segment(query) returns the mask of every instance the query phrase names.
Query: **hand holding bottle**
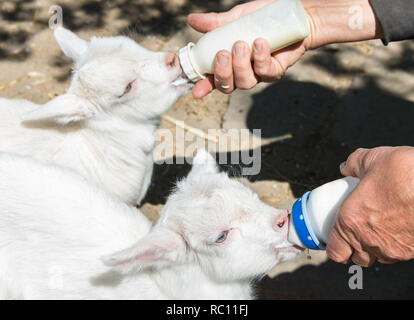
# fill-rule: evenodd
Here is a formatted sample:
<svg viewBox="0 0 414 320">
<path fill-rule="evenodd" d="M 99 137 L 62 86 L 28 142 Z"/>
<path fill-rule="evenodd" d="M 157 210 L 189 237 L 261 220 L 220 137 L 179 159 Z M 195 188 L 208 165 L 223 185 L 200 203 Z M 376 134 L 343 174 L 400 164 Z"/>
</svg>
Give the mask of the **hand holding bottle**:
<svg viewBox="0 0 414 320">
<path fill-rule="evenodd" d="M 273 82 L 280 78 L 289 67 L 298 61 L 307 50 L 313 49 L 329 43 L 355 41 L 377 38 L 381 37 L 381 30 L 368 0 L 358 0 L 350 2 L 345 0 L 301 0 L 308 14 L 310 26 L 310 35 L 302 41 L 271 54 L 269 44 L 263 39 L 255 39 L 252 54 L 248 45 L 241 41 L 235 43 L 231 52 L 223 50 L 218 52 L 214 64 L 214 74 L 205 79 L 198 82 L 192 91 L 195 98 L 201 98 L 215 88 L 225 93 L 230 93 L 236 89 L 249 89 L 253 87 L 259 82 Z M 189 14 L 188 23 L 195 29 L 201 32 L 208 32 L 222 25 L 232 21 L 273 2 L 275 0 L 258 0 L 236 6 L 227 12 L 219 13 Z M 351 17 L 350 6 L 359 6 L 362 14 L 363 27 L 351 30 L 349 26 L 349 21 Z M 253 56 L 253 63 L 249 60 Z"/>
<path fill-rule="evenodd" d="M 327 245 L 327 253 L 330 258 L 337 262 L 347 263 L 351 260 L 355 263 L 362 266 L 370 266 L 377 260 L 382 263 L 391 263 L 401 260 L 414 259 L 414 147 L 381 147 L 372 149 L 359 149 L 349 156 L 348 160 L 341 167 L 342 175 L 360 178 L 361 182 L 343 203 L 336 217 Z"/>
</svg>

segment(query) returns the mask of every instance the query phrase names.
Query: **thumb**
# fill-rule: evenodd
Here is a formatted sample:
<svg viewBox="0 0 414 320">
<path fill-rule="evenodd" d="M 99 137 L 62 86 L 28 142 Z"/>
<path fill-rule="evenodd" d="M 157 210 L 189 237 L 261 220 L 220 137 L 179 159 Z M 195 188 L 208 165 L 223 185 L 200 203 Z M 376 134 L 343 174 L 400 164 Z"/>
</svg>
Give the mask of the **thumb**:
<svg viewBox="0 0 414 320">
<path fill-rule="evenodd" d="M 360 148 L 351 154 L 350 154 L 346 162 L 341 163 L 340 168 L 341 174 L 344 176 L 351 176 L 356 177 L 361 179 L 365 176 L 372 166 L 375 160 L 376 156 L 375 149 L 366 149 Z"/>
<path fill-rule="evenodd" d="M 340 263 L 348 263 L 352 255 L 353 250 L 346 240 L 342 237 L 338 231 L 338 227 L 336 221 L 328 238 L 326 252 L 329 258 L 334 261 Z"/>
<path fill-rule="evenodd" d="M 192 27 L 197 31 L 205 33 L 217 28 L 222 25 L 232 21 L 239 17 L 239 12 L 235 10 L 231 10 L 226 12 L 218 13 L 210 12 L 212 13 L 194 13 L 190 14 L 187 18 L 188 23 Z"/>
</svg>

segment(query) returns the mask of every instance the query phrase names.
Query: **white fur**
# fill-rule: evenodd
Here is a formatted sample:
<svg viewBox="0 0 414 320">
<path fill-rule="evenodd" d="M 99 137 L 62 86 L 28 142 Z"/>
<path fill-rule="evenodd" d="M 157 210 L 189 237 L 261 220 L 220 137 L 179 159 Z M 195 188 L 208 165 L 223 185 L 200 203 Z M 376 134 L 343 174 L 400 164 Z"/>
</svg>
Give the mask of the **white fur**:
<svg viewBox="0 0 414 320">
<path fill-rule="evenodd" d="M 71 170 L 25 157 L 0 153 L 0 298 L 13 299 L 246 299 L 253 298 L 252 280 L 261 276 L 279 262 L 296 256 L 297 249 L 275 250 L 275 246 L 286 240 L 288 222 L 280 230 L 274 227 L 276 223 L 286 218 L 286 213 L 264 204 L 250 189 L 218 172 L 214 159 L 207 152 L 203 151 L 196 156 L 193 168 L 189 176 L 178 184 L 174 193 L 170 196 L 157 224 L 153 226 L 136 208 L 128 206 Z M 231 230 L 225 242 L 219 244 L 215 242 L 223 230 Z"/>
<path fill-rule="evenodd" d="M 81 39 L 71 32 L 62 28 L 56 28 L 55 37 L 65 54 L 72 58 L 75 64 L 72 81 L 67 93 L 57 97 L 41 106 L 26 100 L 18 100 L 0 98 L 0 151 L 11 152 L 56 162 L 60 165 L 74 169 L 84 176 L 92 179 L 106 188 L 126 202 L 134 204 L 142 200 L 150 183 L 153 166 L 152 154 L 154 145 L 154 134 L 160 122 L 160 116 L 168 110 L 189 88 L 189 83 L 178 86 L 171 84 L 181 75 L 181 69 L 178 63 L 169 67 L 166 63 L 166 53 L 152 52 L 140 46 L 131 39 L 123 36 L 113 37 L 93 37 L 90 42 Z M 128 84 L 135 79 L 130 93 L 122 96 Z"/>
</svg>

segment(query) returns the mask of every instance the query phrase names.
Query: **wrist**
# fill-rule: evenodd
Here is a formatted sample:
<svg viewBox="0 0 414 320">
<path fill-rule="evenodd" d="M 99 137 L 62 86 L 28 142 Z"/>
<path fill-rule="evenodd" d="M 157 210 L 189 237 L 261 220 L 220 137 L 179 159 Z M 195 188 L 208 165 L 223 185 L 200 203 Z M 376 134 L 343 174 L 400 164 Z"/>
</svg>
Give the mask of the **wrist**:
<svg viewBox="0 0 414 320">
<path fill-rule="evenodd" d="M 372 39 L 377 39 L 382 37 L 382 32 L 381 27 L 368 0 L 301 0 L 309 16 L 310 22 L 311 34 L 308 38 L 306 44 L 309 49 L 313 49 L 327 44 L 334 43 L 360 41 Z"/>
</svg>

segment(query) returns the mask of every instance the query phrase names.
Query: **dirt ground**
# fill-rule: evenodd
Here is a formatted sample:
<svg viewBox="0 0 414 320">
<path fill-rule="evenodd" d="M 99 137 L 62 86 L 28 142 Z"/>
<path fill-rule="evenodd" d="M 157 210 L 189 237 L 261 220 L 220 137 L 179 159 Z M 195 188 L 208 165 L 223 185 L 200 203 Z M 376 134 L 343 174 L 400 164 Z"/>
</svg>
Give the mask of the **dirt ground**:
<svg viewBox="0 0 414 320">
<path fill-rule="evenodd" d="M 301 62 L 290 69 L 282 80 L 274 84 L 261 85 L 251 91 L 237 91 L 229 96 L 216 92 L 200 100 L 194 100 L 190 93 L 175 105 L 164 120 L 162 127 L 175 130 L 174 121 L 184 121 L 187 126 L 198 129 L 205 133 L 209 129 L 218 129 L 224 136 L 230 128 L 261 129 L 261 140 L 251 134 L 252 148 L 260 148 L 261 170 L 258 175 L 242 178 L 267 202 L 278 207 L 286 207 L 305 192 L 321 184 L 340 177 L 338 166 L 356 147 L 373 147 L 383 145 L 414 145 L 414 45 L 413 41 L 392 44 L 385 48 L 379 40 L 352 44 L 334 45 L 308 53 Z M 200 35 L 186 26 L 186 15 L 191 12 L 218 11 L 225 10 L 242 1 L 228 0 L 106 0 L 55 1 L 51 0 L 6 0 L 0 2 L 0 96 L 10 98 L 23 98 L 42 103 L 64 92 L 70 83 L 71 61 L 61 53 L 48 26 L 50 5 L 58 4 L 63 8 L 63 25 L 86 39 L 94 35 L 129 35 L 151 50 L 176 50 L 189 41 L 195 41 Z M 364 270 L 364 289 L 353 291 L 348 288 L 348 267 L 327 260 L 324 252 L 312 252 L 310 261 L 304 254 L 296 260 L 279 266 L 258 284 L 259 297 L 265 299 L 374 299 L 378 298 L 403 299 L 414 298 L 414 262 L 403 262 L 392 265 L 375 265 Z M 152 185 L 141 209 L 155 222 L 174 181 L 188 173 L 190 166 L 186 164 L 156 164 Z M 238 175 L 239 166 L 223 166 L 230 174 Z M 176 159 L 186 155 L 176 146 Z"/>
</svg>

